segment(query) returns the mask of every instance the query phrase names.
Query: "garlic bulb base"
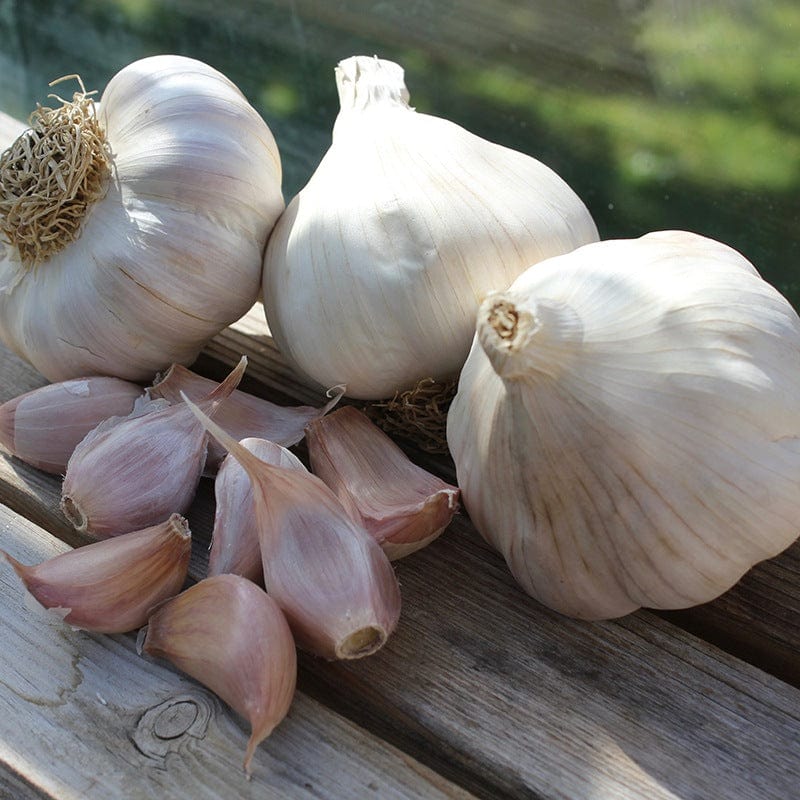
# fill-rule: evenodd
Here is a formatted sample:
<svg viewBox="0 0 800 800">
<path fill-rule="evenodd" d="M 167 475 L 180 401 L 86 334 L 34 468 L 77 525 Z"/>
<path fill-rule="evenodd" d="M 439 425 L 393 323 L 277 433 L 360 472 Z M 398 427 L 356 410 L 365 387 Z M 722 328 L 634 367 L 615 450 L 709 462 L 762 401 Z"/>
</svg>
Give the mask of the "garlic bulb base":
<svg viewBox="0 0 800 800">
<path fill-rule="evenodd" d="M 63 249 L 80 235 L 82 221 L 92 204 L 106 193 L 110 171 L 110 152 L 104 129 L 98 120 L 94 102 L 78 79 L 82 91 L 75 93 L 72 101 L 62 100 L 62 107 L 55 109 L 39 106 L 31 116 L 32 127 L 24 132 L 0 157 L 0 183 L 3 187 L 3 196 L 0 200 L 0 231 L 19 254 L 21 270 L 32 269 Z"/>
</svg>

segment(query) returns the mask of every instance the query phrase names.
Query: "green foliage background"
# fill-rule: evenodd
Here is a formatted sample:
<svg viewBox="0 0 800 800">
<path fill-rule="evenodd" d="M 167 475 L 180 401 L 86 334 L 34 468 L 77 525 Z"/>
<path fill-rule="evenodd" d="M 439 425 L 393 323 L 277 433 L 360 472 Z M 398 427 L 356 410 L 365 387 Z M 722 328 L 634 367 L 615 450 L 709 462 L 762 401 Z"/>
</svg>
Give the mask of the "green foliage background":
<svg viewBox="0 0 800 800">
<path fill-rule="evenodd" d="M 724 241 L 742 252 L 800 309 L 798 224 L 800 220 L 800 6 L 797 0 L 746 2 L 742 0 L 575 0 L 569 3 L 508 0 L 412 0 L 406 2 L 210 0 L 0 0 L 0 108 L 22 118 L 46 95 L 48 80 L 78 71 L 88 87 L 102 89 L 115 71 L 134 59 L 159 52 L 181 53 L 205 60 L 230 76 L 268 120 L 282 152 L 287 200 L 303 186 L 327 147 L 338 105 L 333 79 L 334 64 L 352 54 L 376 54 L 403 63 L 413 103 L 418 110 L 450 118 L 480 135 L 534 155 L 558 171 L 586 201 L 604 238 L 637 236 L 655 229 L 684 228 Z"/>
</svg>

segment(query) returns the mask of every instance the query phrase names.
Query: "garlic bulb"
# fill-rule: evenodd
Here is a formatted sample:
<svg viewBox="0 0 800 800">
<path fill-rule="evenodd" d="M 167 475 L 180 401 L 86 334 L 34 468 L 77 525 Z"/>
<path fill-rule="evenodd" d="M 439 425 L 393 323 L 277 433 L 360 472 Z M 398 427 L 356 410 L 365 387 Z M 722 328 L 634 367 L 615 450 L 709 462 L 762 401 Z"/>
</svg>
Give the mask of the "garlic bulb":
<svg viewBox="0 0 800 800">
<path fill-rule="evenodd" d="M 486 298 L 478 314 L 477 335 L 449 413 L 448 437 L 465 506 L 480 533 L 504 555 L 515 577 L 529 594 L 562 613 L 584 618 L 617 617 L 641 607 L 680 608 L 709 601 L 731 587 L 754 563 L 778 554 L 797 538 L 800 508 L 800 319 L 786 300 L 737 251 L 709 239 L 686 232 L 658 232 L 635 240 L 594 243 L 525 271 L 509 289 Z"/>
<path fill-rule="evenodd" d="M 506 288 L 528 265 L 596 240 L 598 231 L 582 202 L 554 172 L 531 157 L 481 139 L 449 121 L 412 110 L 401 67 L 389 61 L 359 56 L 341 62 L 335 73 L 342 108 L 335 122 L 332 145 L 306 186 L 285 210 L 270 239 L 264 260 L 263 297 L 268 324 L 282 353 L 302 372 L 325 387 L 345 383 L 348 396 L 365 399 L 385 399 L 425 378 L 444 378 L 457 374 L 468 353 L 477 306 L 487 291 Z"/>
<path fill-rule="evenodd" d="M 0 254 L 0 339 L 52 381 L 99 374 L 144 381 L 172 362 L 190 363 L 207 340 L 249 309 L 258 296 L 263 248 L 274 222 L 283 209 L 280 160 L 275 142 L 265 122 L 230 81 L 211 67 L 190 58 L 163 55 L 143 59 L 124 68 L 107 84 L 98 110 L 84 92 L 59 109 L 35 111 L 36 124 L 0 156 L 0 237 L 8 242 Z"/>
</svg>

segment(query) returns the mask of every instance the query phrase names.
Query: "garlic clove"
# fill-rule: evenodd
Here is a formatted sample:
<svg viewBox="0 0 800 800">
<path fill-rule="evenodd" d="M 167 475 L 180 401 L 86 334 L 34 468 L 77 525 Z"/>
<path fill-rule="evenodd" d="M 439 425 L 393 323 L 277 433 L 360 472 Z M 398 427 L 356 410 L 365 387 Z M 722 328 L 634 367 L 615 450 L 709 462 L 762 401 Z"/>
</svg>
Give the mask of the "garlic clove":
<svg viewBox="0 0 800 800">
<path fill-rule="evenodd" d="M 800 512 L 800 317 L 740 253 L 718 242 L 686 232 L 659 232 L 636 239 L 595 243 L 530 268 L 505 291 L 489 296 L 480 309 L 475 340 L 448 415 L 448 439 L 465 505 L 478 531 L 504 555 L 514 576 L 528 593 L 563 614 L 592 619 L 622 616 L 640 607 L 683 608 L 712 600 L 732 586 L 751 566 L 782 551 L 797 538 Z"/>
<path fill-rule="evenodd" d="M 69 460 L 62 488 L 61 509 L 77 530 L 99 537 L 119 534 L 158 523 L 173 512 L 185 513 L 194 497 L 205 464 L 207 437 L 203 427 L 185 406 L 167 406 L 163 400 L 146 401 L 126 418 L 113 418 L 99 425 L 82 440 Z M 247 361 L 244 356 L 235 369 L 201 404 L 213 415 L 220 402 L 236 387 L 244 372 Z"/>
<path fill-rule="evenodd" d="M 132 410 L 136 399 L 142 395 L 143 389 L 136 384 L 112 377 L 87 377 L 47 385 L 21 395 L 0 405 L 0 443 L 11 453 L 32 466 L 54 474 L 63 474 L 70 456 L 82 439 L 101 422 L 111 417 L 128 415 Z"/>
<path fill-rule="evenodd" d="M 268 592 L 276 599 L 287 618 L 298 645 L 311 652 L 329 659 L 350 659 L 369 655 L 381 648 L 398 623 L 401 601 L 399 587 L 390 562 L 377 543 L 361 526 L 357 525 L 323 481 L 309 472 L 277 466 L 262 461 L 229 436 L 184 395 L 184 400 L 209 431 L 239 462 L 252 482 L 265 583 Z"/>
<path fill-rule="evenodd" d="M 270 440 L 286 447 L 294 445 L 303 438 L 305 426 L 312 420 L 324 415 L 337 404 L 342 395 L 342 391 L 329 390 L 330 401 L 321 407 L 301 406 L 289 407 L 281 406 L 237 389 L 230 396 L 215 416 L 218 424 L 234 438 L 238 440 L 251 437 Z M 171 404 L 181 402 L 180 394 L 181 390 L 195 402 L 205 397 L 218 385 L 215 381 L 205 378 L 178 364 L 174 364 L 146 390 L 149 397 L 166 399 Z M 206 470 L 214 473 L 227 452 L 216 441 L 210 440 Z"/>
<path fill-rule="evenodd" d="M 429 544 L 443 532 L 458 510 L 459 490 L 411 462 L 402 450 L 362 412 L 349 405 L 309 423 L 305 432 L 312 471 L 326 483 L 352 515 L 376 540 L 390 559 L 403 557 Z"/>
<path fill-rule="evenodd" d="M 187 576 L 191 547 L 191 534 L 186 520 L 177 513 L 161 524 L 103 541 L 92 543 L 64 553 L 34 566 L 23 565 L 7 554 L 3 553 L 33 597 L 45 608 L 54 610 L 73 627 L 103 633 L 119 633 L 131 631 L 143 625 L 154 606 L 180 591 Z"/>
<path fill-rule="evenodd" d="M 237 574 L 259 583 L 263 581 L 263 572 L 257 520 L 251 483 L 247 474 L 233 456 L 225 456 L 215 478 L 215 492 L 216 508 L 208 568 L 208 576 L 227 573 Z M 305 471 L 305 467 L 300 460 L 284 447 L 265 439 L 245 438 L 239 443 L 261 460 L 278 466 Z"/>
<path fill-rule="evenodd" d="M 295 691 L 297 666 L 295 645 L 288 625 L 277 603 L 253 582 L 239 576 L 227 574 L 206 578 L 160 606 L 149 619 L 141 648 L 148 655 L 165 659 L 209 688 L 250 723 L 251 733 L 244 760 L 244 768 L 248 775 L 255 749 L 287 714 Z"/>
</svg>

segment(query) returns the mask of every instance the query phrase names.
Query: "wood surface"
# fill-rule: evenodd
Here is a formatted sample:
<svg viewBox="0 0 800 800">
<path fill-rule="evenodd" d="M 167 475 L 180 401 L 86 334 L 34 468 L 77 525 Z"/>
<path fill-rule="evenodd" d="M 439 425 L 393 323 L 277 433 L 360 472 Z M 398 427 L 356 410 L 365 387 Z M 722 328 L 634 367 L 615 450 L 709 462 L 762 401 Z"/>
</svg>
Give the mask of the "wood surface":
<svg viewBox="0 0 800 800">
<path fill-rule="evenodd" d="M 36 796 L 90 800 L 187 797 L 194 800 L 227 798 L 413 796 L 437 798 L 468 798 L 468 794 L 430 770 L 302 693 L 297 695 L 287 718 L 255 753 L 252 778 L 248 781 L 241 766 L 248 735 L 247 724 L 200 685 L 163 664 L 136 654 L 135 635 L 98 635 L 72 629 L 40 608 L 32 608 L 11 568 L 4 562 L 0 574 L 0 756 L 7 787 L 14 787 L 13 797 Z M 66 550 L 68 546 L 7 508 L 0 505 L 0 547 L 24 563 L 36 563 Z"/>
<path fill-rule="evenodd" d="M 619 621 L 592 623 L 570 620 L 546 609 L 520 591 L 503 563 L 461 515 L 434 545 L 396 564 L 404 601 L 400 627 L 378 655 L 350 663 L 330 663 L 302 655 L 298 696 L 288 718 L 256 752 L 253 782 L 244 781 L 240 766 L 246 738 L 245 724 L 201 686 L 165 665 L 136 656 L 133 636 L 99 636 L 74 631 L 23 605 L 14 572 L 0 563 L 0 766 L 0 797 L 165 797 L 366 797 L 597 798 L 791 798 L 800 784 L 800 691 L 788 681 L 798 675 L 797 549 L 758 567 L 724 598 L 670 620 L 643 610 Z M 58 510 L 60 482 L 0 453 L 0 546 L 27 563 L 82 542 Z M 244 388 L 278 402 L 321 403 L 322 387 L 307 386 L 290 372 L 270 340 L 259 307 L 211 341 L 195 368 L 218 378 L 245 352 L 250 362 Z M 210 482 L 205 480 L 190 515 L 194 541 L 190 573 L 195 580 L 204 576 L 213 509 Z M 36 372 L 6 349 L 0 349 L 0 403 L 45 382 Z M 404 443 L 416 461 L 452 480 L 452 463 L 424 454 Z M 749 654 L 741 652 L 742 642 L 756 643 Z"/>
</svg>

